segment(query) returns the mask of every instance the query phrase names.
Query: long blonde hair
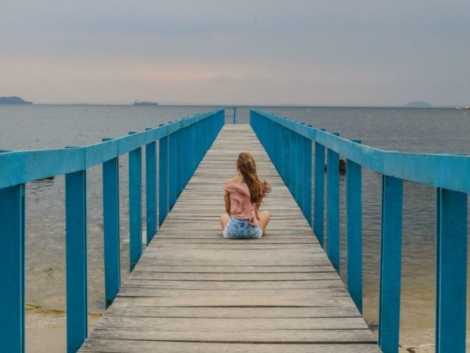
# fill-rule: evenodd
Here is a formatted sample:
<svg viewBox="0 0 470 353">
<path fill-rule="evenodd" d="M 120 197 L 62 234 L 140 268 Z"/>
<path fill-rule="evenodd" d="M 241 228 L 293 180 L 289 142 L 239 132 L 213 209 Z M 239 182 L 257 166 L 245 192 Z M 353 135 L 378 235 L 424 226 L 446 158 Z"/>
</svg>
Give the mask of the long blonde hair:
<svg viewBox="0 0 470 353">
<path fill-rule="evenodd" d="M 240 153 L 237 161 L 237 165 L 249 189 L 250 193 L 251 202 L 256 204 L 260 203 L 263 198 L 267 193 L 271 192 L 271 188 L 270 184 L 263 180 L 258 178 L 256 170 L 256 165 L 255 161 L 253 157 L 250 153 L 246 152 Z"/>
</svg>

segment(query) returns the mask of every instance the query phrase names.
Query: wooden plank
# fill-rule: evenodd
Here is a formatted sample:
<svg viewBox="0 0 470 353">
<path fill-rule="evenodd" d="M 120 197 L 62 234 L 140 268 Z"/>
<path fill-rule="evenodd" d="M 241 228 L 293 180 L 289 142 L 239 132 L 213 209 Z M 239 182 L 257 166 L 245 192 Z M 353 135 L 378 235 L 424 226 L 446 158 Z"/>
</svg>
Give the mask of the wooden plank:
<svg viewBox="0 0 470 353">
<path fill-rule="evenodd" d="M 236 331 L 281 330 L 344 330 L 349 329 L 353 330 L 368 329 L 361 317 L 349 318 L 342 317 L 338 318 L 316 318 L 313 320 L 310 318 L 236 318 L 181 318 L 127 317 L 105 317 L 97 324 L 96 328 L 126 328 L 146 331 L 149 327 L 153 330 L 163 332 L 167 331 L 180 332 L 194 332 L 209 331 L 213 332 Z"/>
<path fill-rule="evenodd" d="M 134 297 L 120 296 L 119 300 L 116 300 L 113 305 L 150 306 L 182 306 L 195 307 L 199 306 L 220 307 L 231 307 L 235 306 L 256 307 L 262 306 L 265 307 L 315 307 L 319 306 L 328 307 L 334 307 L 338 306 L 345 307 L 356 307 L 348 296 L 330 296 L 326 294 L 322 295 L 306 295 L 295 297 L 282 296 L 275 293 L 264 294 L 256 297 L 249 295 L 241 295 L 222 297 L 215 294 L 208 296 L 198 296 L 194 295 L 189 297 Z"/>
<path fill-rule="evenodd" d="M 231 290 L 267 290 L 271 291 L 275 290 L 310 289 L 316 290 L 320 288 L 327 289 L 336 288 L 340 289 L 344 292 L 344 286 L 340 279 L 332 280 L 328 280 L 306 281 L 302 280 L 296 281 L 177 281 L 169 281 L 140 279 L 133 279 L 127 281 L 123 288 L 141 288 L 156 289 L 179 290 L 210 290 L 215 291 L 222 290 L 226 291 Z M 196 293 L 199 295 L 205 294 L 203 293 Z"/>
<path fill-rule="evenodd" d="M 336 353 L 340 352 L 355 353 L 381 353 L 380 349 L 374 344 L 353 344 L 349 343 L 343 344 L 282 344 L 247 344 L 221 343 L 187 342 L 174 342 L 154 341 L 89 339 L 83 345 L 81 352 L 122 353 L 140 353 L 144 352 L 175 353 L 187 352 L 196 353 L 218 353 L 222 352 L 227 353 L 287 353 Z"/>
<path fill-rule="evenodd" d="M 106 312 L 106 316 L 131 317 L 146 317 L 187 318 L 312 318 L 312 319 L 321 317 L 338 318 L 344 317 L 348 318 L 353 317 L 361 317 L 356 308 L 352 307 L 345 308 L 343 307 L 286 307 L 284 308 L 270 307 L 172 307 L 111 306 L 109 310 Z"/>
<path fill-rule="evenodd" d="M 162 289 L 149 286 L 132 286 L 124 285 L 117 296 L 124 297 L 131 297 L 172 298 L 178 298 L 191 300 L 194 295 L 206 298 L 212 296 L 223 296 L 224 298 L 239 297 L 267 296 L 275 291 L 278 296 L 287 296 L 291 297 L 302 296 L 306 298 L 328 295 L 331 297 L 349 297 L 347 290 L 337 286 L 333 286 L 325 288 L 297 289 L 285 289 L 281 288 L 260 290 L 262 289 L 248 289 L 244 290 L 240 289 L 236 290 L 232 289 L 227 290 L 221 289 L 214 289 L 206 290 L 200 289 L 196 291 L 195 289 L 177 289 L 173 288 L 167 289 Z"/>
<path fill-rule="evenodd" d="M 205 273 L 213 274 L 217 273 L 224 274 L 233 274 L 229 277 L 224 277 L 228 280 L 237 280 L 251 278 L 243 274 L 263 274 L 262 278 L 266 280 L 271 280 L 274 278 L 279 278 L 277 274 L 284 274 L 290 279 L 297 279 L 298 274 L 311 273 L 313 274 L 322 272 L 335 274 L 337 276 L 336 272 L 328 265 L 311 267 L 313 266 L 220 266 L 216 267 L 208 266 L 190 266 L 170 265 L 154 266 L 151 262 L 146 268 L 135 272 L 129 275 L 129 279 L 131 279 L 135 276 L 151 275 L 156 272 L 159 273 L 180 273 L 184 274 Z M 306 280 L 313 280 L 315 276 L 307 277 L 301 277 Z M 193 276 L 190 278 L 202 278 Z"/>
<path fill-rule="evenodd" d="M 243 342 L 252 343 L 256 342 L 265 343 L 284 343 L 288 342 L 297 343 L 329 343 L 348 342 L 372 343 L 376 340 L 369 329 L 363 329 L 325 330 L 321 329 L 315 330 L 247 330 L 242 329 L 231 331 L 159 331 L 151 327 L 141 328 L 142 327 L 134 328 L 127 327 L 123 328 L 95 328 L 94 333 L 94 338 L 103 339 L 149 340 L 172 341 L 211 342 Z"/>
</svg>

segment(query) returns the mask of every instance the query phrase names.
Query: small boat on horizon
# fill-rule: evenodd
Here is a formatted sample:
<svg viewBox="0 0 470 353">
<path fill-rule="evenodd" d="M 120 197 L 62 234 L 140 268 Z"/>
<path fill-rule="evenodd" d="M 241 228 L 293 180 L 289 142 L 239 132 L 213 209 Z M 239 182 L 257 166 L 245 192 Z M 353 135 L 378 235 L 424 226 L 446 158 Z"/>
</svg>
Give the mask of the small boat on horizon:
<svg viewBox="0 0 470 353">
<path fill-rule="evenodd" d="M 155 106 L 159 104 L 157 102 L 141 101 L 137 101 L 137 99 L 134 103 L 135 106 L 140 105 L 148 105 Z"/>
</svg>

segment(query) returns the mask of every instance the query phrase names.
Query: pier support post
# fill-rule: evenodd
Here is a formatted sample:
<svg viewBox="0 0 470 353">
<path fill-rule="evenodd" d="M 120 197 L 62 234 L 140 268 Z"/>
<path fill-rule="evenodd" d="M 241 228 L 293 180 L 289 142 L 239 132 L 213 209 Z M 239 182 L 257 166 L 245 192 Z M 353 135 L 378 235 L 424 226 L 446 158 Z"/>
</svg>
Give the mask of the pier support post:
<svg viewBox="0 0 470 353">
<path fill-rule="evenodd" d="M 147 245 L 148 245 L 155 235 L 157 231 L 157 177 L 156 154 L 156 142 L 153 142 L 146 145 L 146 150 L 145 154 L 146 158 L 146 229 L 147 237 L 146 241 Z"/>
<path fill-rule="evenodd" d="M 403 197 L 403 180 L 388 176 L 383 176 L 382 189 L 382 215 L 381 238 L 380 281 L 379 327 L 379 345 L 384 353 L 398 353 L 400 318 L 401 264 L 402 242 L 402 219 Z"/>
<path fill-rule="evenodd" d="M 104 261 L 105 283 L 105 307 L 108 308 L 114 300 L 120 288 L 120 282 L 121 278 L 120 269 L 120 225 L 119 202 L 119 159 L 117 157 L 103 163 L 103 208 L 104 242 Z M 105 141 L 110 139 L 103 139 Z"/>
<path fill-rule="evenodd" d="M 177 148 L 178 144 L 177 133 L 175 132 L 169 135 L 169 181 L 168 179 L 169 185 L 169 208 L 170 212 L 176 202 L 177 196 L 177 167 L 178 153 Z"/>
<path fill-rule="evenodd" d="M 324 213 L 325 173 L 324 169 L 325 163 L 325 147 L 319 143 L 315 142 L 315 162 L 314 185 L 314 232 L 322 248 L 324 244 Z"/>
<path fill-rule="evenodd" d="M 329 149 L 327 151 L 327 254 L 333 266 L 339 275 L 340 272 L 340 212 L 339 175 L 339 154 Z M 339 133 L 331 133 L 337 136 L 339 136 Z"/>
<path fill-rule="evenodd" d="M 303 153 L 303 174 L 302 207 L 302 211 L 308 222 L 311 228 L 313 224 L 312 219 L 312 141 L 308 138 L 303 137 L 303 147 L 302 145 Z"/>
<path fill-rule="evenodd" d="M 455 352 L 465 352 L 466 346 L 466 321 L 467 263 L 467 194 L 450 190 L 437 188 L 437 211 L 436 288 L 436 353 Z"/>
<path fill-rule="evenodd" d="M 353 300 L 360 313 L 362 313 L 362 287 L 363 283 L 362 272 L 362 180 L 361 182 L 362 173 L 361 166 L 354 162 L 347 160 L 346 165 L 346 186 L 347 240 L 347 286 Z M 357 139 L 352 142 L 361 143 Z"/>
<path fill-rule="evenodd" d="M 160 139 L 159 142 L 159 200 L 159 223 L 160 228 L 168 214 L 169 210 L 168 203 L 168 191 L 169 169 L 169 140 L 168 136 Z"/>
<path fill-rule="evenodd" d="M 65 180 L 66 218 L 66 285 L 67 329 L 67 353 L 76 353 L 88 335 L 87 276 L 87 223 L 86 200 L 86 170 L 66 174 Z"/>
<path fill-rule="evenodd" d="M 0 310 L 1 314 L 0 323 L 0 352 L 5 353 L 16 352 L 23 353 L 25 350 L 25 308 L 25 185 L 23 184 L 0 189 L 0 278 L 2 279 L 4 287 L 0 290 Z"/>
<path fill-rule="evenodd" d="M 130 233 L 130 271 L 132 272 L 135 266 L 139 260 L 142 252 L 142 150 L 140 147 L 128 153 L 129 155 L 129 219 L 130 225 L 129 229 Z"/>
</svg>

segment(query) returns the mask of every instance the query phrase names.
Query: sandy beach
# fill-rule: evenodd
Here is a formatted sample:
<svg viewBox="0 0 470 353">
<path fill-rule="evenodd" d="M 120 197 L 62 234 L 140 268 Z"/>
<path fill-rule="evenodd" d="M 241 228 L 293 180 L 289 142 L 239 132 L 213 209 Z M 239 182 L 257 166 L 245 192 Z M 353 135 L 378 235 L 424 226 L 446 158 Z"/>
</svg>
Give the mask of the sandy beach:
<svg viewBox="0 0 470 353">
<path fill-rule="evenodd" d="M 28 310 L 26 317 L 26 352 L 37 353 L 61 353 L 66 352 L 66 320 L 64 312 L 55 312 L 43 313 L 38 310 Z M 89 323 L 89 333 L 94 327 L 102 315 L 89 315 L 88 321 Z"/>
</svg>

